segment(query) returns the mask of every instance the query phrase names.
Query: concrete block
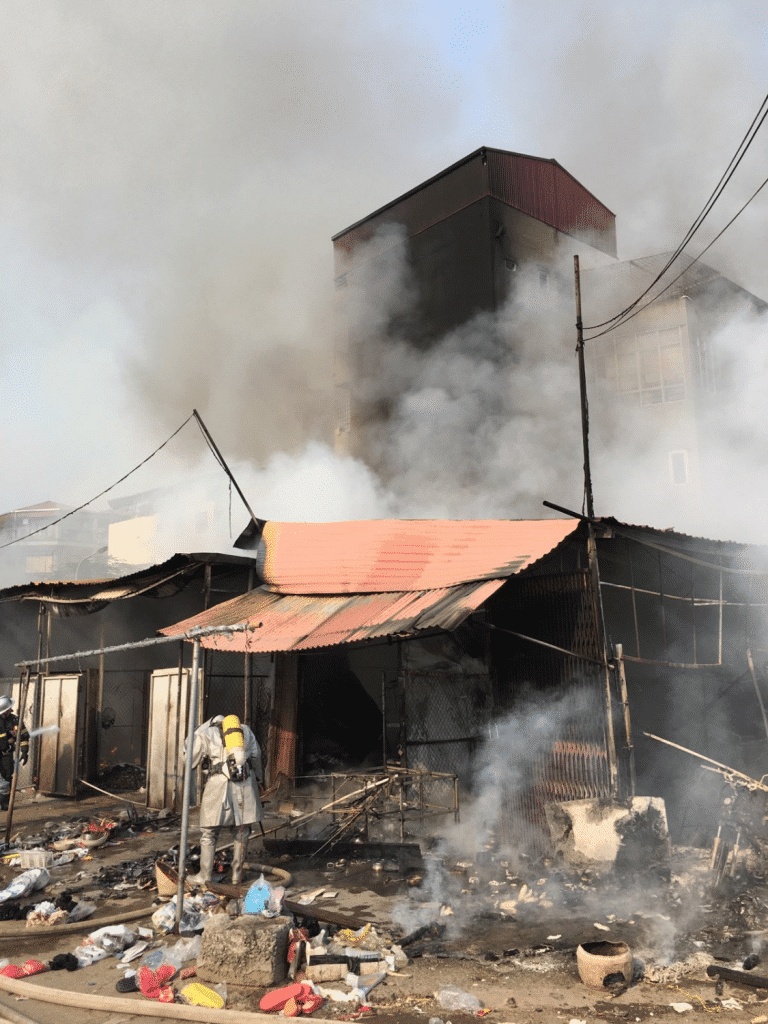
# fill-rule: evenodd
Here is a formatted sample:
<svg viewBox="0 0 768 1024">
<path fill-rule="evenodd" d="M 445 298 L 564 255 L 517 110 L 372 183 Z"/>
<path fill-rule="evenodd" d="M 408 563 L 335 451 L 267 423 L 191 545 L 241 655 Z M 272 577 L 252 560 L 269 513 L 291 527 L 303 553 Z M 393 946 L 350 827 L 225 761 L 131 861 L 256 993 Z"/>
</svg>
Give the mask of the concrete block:
<svg viewBox="0 0 768 1024">
<path fill-rule="evenodd" d="M 203 931 L 201 953 L 197 960 L 197 976 L 203 981 L 239 982 L 266 987 L 281 982 L 287 975 L 287 955 L 289 931 L 292 925 L 291 919 L 286 917 L 266 918 L 255 915 L 245 915 L 233 918 L 223 915 L 215 915 L 206 924 Z"/>
<path fill-rule="evenodd" d="M 636 797 L 627 805 L 599 799 L 590 799 L 547 803 L 544 808 L 555 853 L 578 870 L 590 869 L 599 872 L 653 870 L 661 874 L 668 873 L 671 853 L 665 805 L 661 798 L 649 797 Z"/>
<path fill-rule="evenodd" d="M 347 964 L 324 964 L 320 958 L 316 961 L 312 961 L 305 967 L 305 975 L 310 980 L 318 982 L 341 980 L 345 979 L 349 969 Z"/>
</svg>

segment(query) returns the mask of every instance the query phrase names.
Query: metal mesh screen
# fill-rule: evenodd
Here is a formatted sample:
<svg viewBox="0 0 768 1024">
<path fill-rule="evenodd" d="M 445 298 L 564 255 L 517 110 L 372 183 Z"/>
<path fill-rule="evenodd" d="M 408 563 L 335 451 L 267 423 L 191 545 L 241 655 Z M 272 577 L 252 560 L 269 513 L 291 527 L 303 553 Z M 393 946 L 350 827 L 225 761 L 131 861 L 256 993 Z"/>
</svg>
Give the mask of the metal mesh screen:
<svg viewBox="0 0 768 1024">
<path fill-rule="evenodd" d="M 261 749 L 264 768 L 267 749 L 271 708 L 271 695 L 267 677 L 257 670 L 260 666 L 254 665 L 253 658 L 240 652 L 207 650 L 205 654 L 205 696 L 203 713 L 204 719 L 219 714 L 235 714 L 252 729 Z"/>
<path fill-rule="evenodd" d="M 400 677 L 405 705 L 405 734 L 404 747 L 407 766 L 411 769 L 455 774 L 463 781 L 468 781 L 471 775 L 472 757 L 490 719 L 493 705 L 490 678 L 488 674 L 471 674 L 443 672 L 402 671 Z"/>
</svg>

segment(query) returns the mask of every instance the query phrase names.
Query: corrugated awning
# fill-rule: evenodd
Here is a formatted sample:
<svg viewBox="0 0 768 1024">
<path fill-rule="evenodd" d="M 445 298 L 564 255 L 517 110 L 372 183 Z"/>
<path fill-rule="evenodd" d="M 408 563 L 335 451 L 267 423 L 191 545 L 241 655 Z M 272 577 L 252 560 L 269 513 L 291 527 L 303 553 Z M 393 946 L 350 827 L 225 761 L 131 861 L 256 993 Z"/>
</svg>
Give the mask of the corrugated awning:
<svg viewBox="0 0 768 1024">
<path fill-rule="evenodd" d="M 202 646 L 220 650 L 267 653 L 292 650 L 304 650 L 400 634 L 410 635 L 423 630 L 455 628 L 505 583 L 503 578 L 423 591 L 416 591 L 327 596 L 287 595 L 262 587 L 159 631 L 166 635 L 186 632 L 191 628 L 249 624 L 255 628 L 245 633 L 202 638 Z"/>
</svg>

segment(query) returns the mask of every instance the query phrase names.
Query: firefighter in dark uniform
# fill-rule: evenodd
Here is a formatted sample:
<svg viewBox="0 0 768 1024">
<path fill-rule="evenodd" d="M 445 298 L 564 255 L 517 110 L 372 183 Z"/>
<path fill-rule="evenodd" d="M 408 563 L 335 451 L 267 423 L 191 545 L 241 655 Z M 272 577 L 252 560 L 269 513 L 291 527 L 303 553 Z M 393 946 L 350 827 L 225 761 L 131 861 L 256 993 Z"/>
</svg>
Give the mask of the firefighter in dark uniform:
<svg viewBox="0 0 768 1024">
<path fill-rule="evenodd" d="M 13 711 L 14 701 L 10 696 L 1 696 L 0 701 L 0 775 L 4 781 L 3 790 L 0 794 L 0 810 L 7 810 L 9 802 L 10 784 L 13 778 L 14 756 L 19 719 Z M 19 755 L 22 766 L 26 764 L 29 756 L 29 734 L 22 722 Z"/>
</svg>

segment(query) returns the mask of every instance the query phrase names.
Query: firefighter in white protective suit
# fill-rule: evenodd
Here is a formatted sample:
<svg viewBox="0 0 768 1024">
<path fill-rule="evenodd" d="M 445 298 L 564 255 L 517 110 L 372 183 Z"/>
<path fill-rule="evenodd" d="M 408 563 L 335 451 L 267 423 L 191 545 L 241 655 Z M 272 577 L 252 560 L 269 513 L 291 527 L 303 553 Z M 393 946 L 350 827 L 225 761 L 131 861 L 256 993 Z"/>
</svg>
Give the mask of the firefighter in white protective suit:
<svg viewBox="0 0 768 1024">
<path fill-rule="evenodd" d="M 232 864 L 232 882 L 241 882 L 246 846 L 252 824 L 262 820 L 262 809 L 258 786 L 263 780 L 261 750 L 251 729 L 240 722 L 236 715 L 223 716 L 218 715 L 203 723 L 194 733 L 192 760 L 193 768 L 201 764 L 208 773 L 201 802 L 199 820 L 201 831 L 200 873 L 189 877 L 191 885 L 203 885 L 211 881 L 217 839 L 222 828 L 235 828 L 235 833 Z"/>
</svg>

